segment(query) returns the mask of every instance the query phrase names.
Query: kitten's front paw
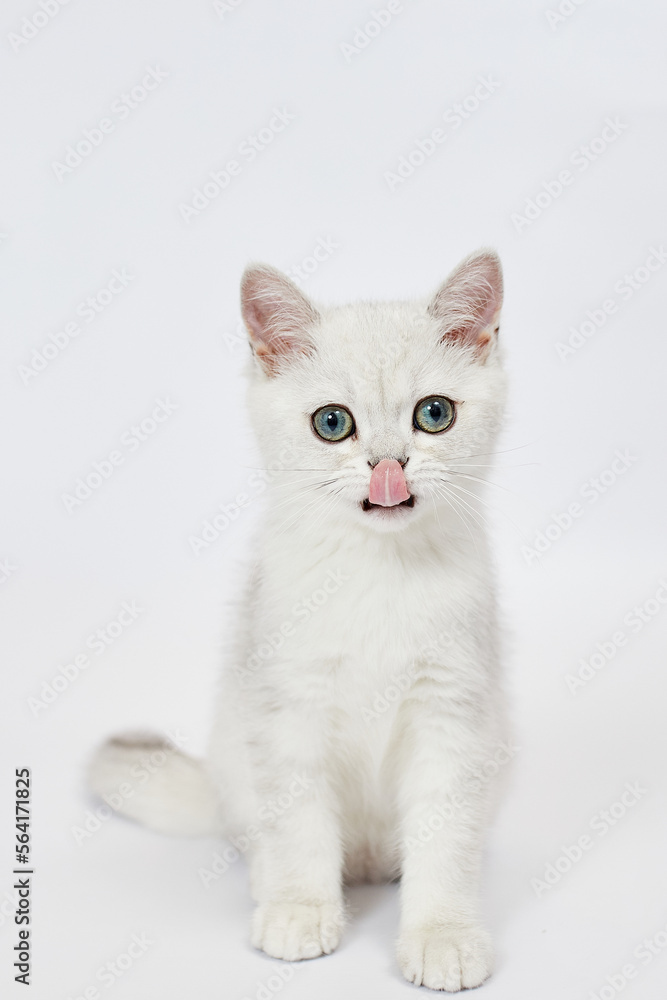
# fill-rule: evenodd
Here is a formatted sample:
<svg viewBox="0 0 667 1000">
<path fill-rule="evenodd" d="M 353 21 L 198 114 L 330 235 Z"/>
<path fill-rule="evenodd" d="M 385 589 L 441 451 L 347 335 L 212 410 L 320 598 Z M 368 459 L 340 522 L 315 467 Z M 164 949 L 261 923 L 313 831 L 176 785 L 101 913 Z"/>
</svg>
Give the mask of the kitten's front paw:
<svg viewBox="0 0 667 1000">
<path fill-rule="evenodd" d="M 252 927 L 252 944 L 272 957 L 288 961 L 307 959 L 330 953 L 338 946 L 344 921 L 342 908 L 336 904 L 306 904 L 290 902 L 272 902 L 259 905 L 255 910 Z"/>
<path fill-rule="evenodd" d="M 398 963 L 405 978 L 409 981 L 432 989 L 452 992 L 481 985 L 491 973 L 493 954 L 490 938 L 482 928 L 471 926 L 432 924 L 403 932 L 398 940 L 397 951 Z"/>
</svg>

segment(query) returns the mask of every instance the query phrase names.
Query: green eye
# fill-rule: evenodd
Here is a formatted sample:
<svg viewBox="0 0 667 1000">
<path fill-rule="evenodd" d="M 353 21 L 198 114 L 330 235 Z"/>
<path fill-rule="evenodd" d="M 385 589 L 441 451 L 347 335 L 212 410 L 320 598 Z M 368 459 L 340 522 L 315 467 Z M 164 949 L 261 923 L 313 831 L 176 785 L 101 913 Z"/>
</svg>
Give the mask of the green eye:
<svg viewBox="0 0 667 1000">
<path fill-rule="evenodd" d="M 417 429 L 430 433 L 439 433 L 450 428 L 454 422 L 456 414 L 455 404 L 445 396 L 434 396 L 426 398 L 419 402 L 415 408 L 413 417 L 414 425 Z"/>
<path fill-rule="evenodd" d="M 318 436 L 327 441 L 336 442 L 343 440 L 353 433 L 355 429 L 354 419 L 351 414 L 346 408 L 336 405 L 329 405 L 319 408 L 312 416 L 312 425 Z"/>
</svg>

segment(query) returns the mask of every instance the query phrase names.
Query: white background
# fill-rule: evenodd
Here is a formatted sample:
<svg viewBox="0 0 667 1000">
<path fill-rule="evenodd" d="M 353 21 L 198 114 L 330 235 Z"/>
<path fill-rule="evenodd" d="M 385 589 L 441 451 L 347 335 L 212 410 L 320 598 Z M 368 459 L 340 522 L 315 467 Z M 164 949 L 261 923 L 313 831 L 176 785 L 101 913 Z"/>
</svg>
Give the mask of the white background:
<svg viewBox="0 0 667 1000">
<path fill-rule="evenodd" d="M 552 26 L 546 2 L 409 1 L 365 48 L 344 52 L 379 3 L 244 0 L 219 11 L 208 2 L 71 0 L 24 44 L 11 39 L 39 9 L 36 0 L 7 0 L 1 10 L 4 176 L 1 204 L 3 479 L 0 556 L 9 566 L 1 585 L 3 712 L 0 974 L 3 995 L 65 1000 L 95 985 L 113 1000 L 267 997 L 274 963 L 248 945 L 250 898 L 242 861 L 205 891 L 196 871 L 210 864 L 216 842 L 168 840 L 114 818 L 78 845 L 72 832 L 97 805 L 85 795 L 86 755 L 105 734 L 136 725 L 185 733 L 193 753 L 204 748 L 222 643 L 234 614 L 238 576 L 261 503 L 253 503 L 198 556 L 189 540 L 247 485 L 255 460 L 242 406 L 244 349 L 237 341 L 239 276 L 251 258 L 288 269 L 306 258 L 321 238 L 340 244 L 302 286 L 321 300 L 428 295 L 461 257 L 482 244 L 498 248 L 507 273 L 503 337 L 511 379 L 511 403 L 490 501 L 494 511 L 517 751 L 512 787 L 490 840 L 484 909 L 498 946 L 497 972 L 482 989 L 486 1000 L 612 997 L 607 979 L 631 961 L 637 970 L 623 997 L 662 1000 L 667 986 L 667 949 L 647 964 L 632 952 L 667 926 L 665 660 L 667 614 L 662 605 L 636 632 L 623 620 L 667 578 L 664 520 L 665 264 L 627 299 L 613 287 L 667 240 L 664 196 L 667 14 L 659 3 L 588 0 Z M 396 887 L 368 887 L 350 893 L 355 918 L 337 955 L 296 966 L 281 993 L 285 998 L 411 996 L 392 958 L 398 913 Z M 33 768 L 34 983 L 29 993 L 12 980 L 13 773 L 24 765 Z M 62 498 L 155 406 L 158 397 L 178 408 L 86 501 L 68 513 Z M 135 622 L 43 710 L 30 707 L 94 631 L 116 617 L 124 600 L 144 609 Z M 77 306 L 123 268 L 133 276 L 126 289 L 37 375 L 23 369 L 77 314 Z M 54 167 L 153 66 L 169 75 L 85 157 L 59 180 Z M 235 157 L 241 173 L 190 222 L 179 211 L 213 172 Z M 531 883 L 587 832 L 595 846 L 552 887 L 539 893 Z M 95 979 L 97 970 L 123 953 L 135 931 L 154 943 L 109 989 Z M 438 126 L 447 139 L 393 191 L 385 176 Z M 619 629 L 628 641 L 574 694 L 565 680 Z M 268 125 L 276 107 L 295 118 L 250 164 L 238 152 L 243 139 Z M 603 838 L 590 826 L 596 815 L 618 801 L 627 782 L 640 782 L 642 796 Z M 619 309 L 564 359 L 556 348 L 610 297 Z M 565 168 L 574 179 L 529 225 L 512 221 Z M 602 133 L 607 117 L 621 121 L 621 134 L 583 171 L 569 159 Z M 496 88 L 457 129 L 443 115 L 474 92 L 482 75 Z M 594 502 L 581 494 L 613 462 L 616 449 L 630 452 L 631 464 Z M 575 501 L 582 514 L 535 559 L 525 551 Z"/>
</svg>

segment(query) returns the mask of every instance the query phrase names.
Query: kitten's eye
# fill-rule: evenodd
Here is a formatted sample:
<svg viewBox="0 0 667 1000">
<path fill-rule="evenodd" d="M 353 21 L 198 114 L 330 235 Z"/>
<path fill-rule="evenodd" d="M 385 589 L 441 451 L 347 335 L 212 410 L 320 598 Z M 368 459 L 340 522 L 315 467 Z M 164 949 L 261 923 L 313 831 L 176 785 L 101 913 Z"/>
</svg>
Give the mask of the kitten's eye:
<svg viewBox="0 0 667 1000">
<path fill-rule="evenodd" d="M 430 433 L 439 433 L 450 428 L 454 422 L 456 414 L 455 404 L 443 395 L 424 398 L 415 408 L 413 416 L 414 426 L 418 429 Z"/>
<path fill-rule="evenodd" d="M 351 414 L 346 408 L 336 405 L 327 405 L 317 410 L 312 416 L 312 425 L 318 436 L 327 441 L 336 442 L 343 440 L 353 433 L 355 429 L 354 419 Z"/>
</svg>

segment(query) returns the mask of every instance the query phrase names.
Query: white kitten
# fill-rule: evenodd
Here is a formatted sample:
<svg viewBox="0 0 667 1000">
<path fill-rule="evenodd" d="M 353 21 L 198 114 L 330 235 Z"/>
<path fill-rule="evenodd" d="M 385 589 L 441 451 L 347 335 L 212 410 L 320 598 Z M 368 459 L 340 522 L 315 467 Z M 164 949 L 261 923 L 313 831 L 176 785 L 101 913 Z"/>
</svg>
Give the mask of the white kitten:
<svg viewBox="0 0 667 1000">
<path fill-rule="evenodd" d="M 249 372 L 249 412 L 268 468 L 289 445 L 290 462 L 273 475 L 257 553 L 227 670 L 207 762 L 202 764 L 172 749 L 152 779 L 125 796 L 118 810 L 158 830 L 177 833 L 221 833 L 247 846 L 255 900 L 252 944 L 288 962 L 333 951 L 343 928 L 343 881 L 401 878 L 402 919 L 397 951 L 401 972 L 413 983 L 453 991 L 483 983 L 491 971 L 492 949 L 478 916 L 478 887 L 484 836 L 496 782 L 490 779 L 509 758 L 499 674 L 493 575 L 477 498 L 502 415 L 506 388 L 497 341 L 503 275 L 496 254 L 485 249 L 464 260 L 428 304 L 392 303 L 316 309 L 286 277 L 266 266 L 250 266 L 242 281 L 242 308 L 253 351 Z M 111 799 L 156 738 L 124 736 L 108 742 L 98 753 L 91 768 L 92 786 Z"/>
</svg>

